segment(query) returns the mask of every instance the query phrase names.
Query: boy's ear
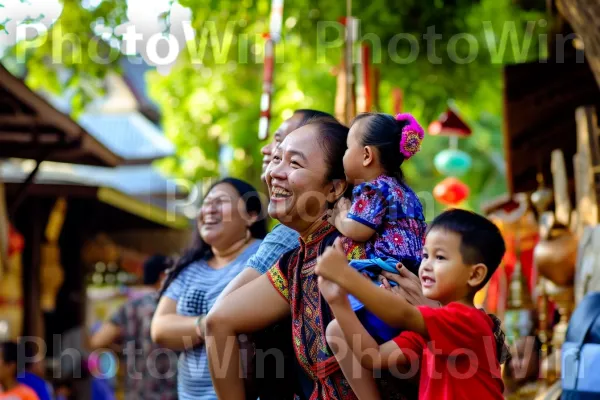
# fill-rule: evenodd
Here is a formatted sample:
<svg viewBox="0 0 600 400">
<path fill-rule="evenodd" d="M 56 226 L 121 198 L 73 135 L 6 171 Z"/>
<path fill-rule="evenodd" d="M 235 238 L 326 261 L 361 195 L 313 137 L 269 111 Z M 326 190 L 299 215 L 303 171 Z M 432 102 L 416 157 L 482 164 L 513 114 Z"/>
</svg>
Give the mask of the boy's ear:
<svg viewBox="0 0 600 400">
<path fill-rule="evenodd" d="M 363 151 L 363 167 L 367 167 L 368 166 L 374 162 L 375 155 L 373 146 L 364 146 Z"/>
<path fill-rule="evenodd" d="M 468 281 L 469 286 L 473 288 L 480 287 L 485 280 L 488 272 L 488 269 L 486 265 L 481 263 L 471 266 L 471 272 Z"/>
</svg>

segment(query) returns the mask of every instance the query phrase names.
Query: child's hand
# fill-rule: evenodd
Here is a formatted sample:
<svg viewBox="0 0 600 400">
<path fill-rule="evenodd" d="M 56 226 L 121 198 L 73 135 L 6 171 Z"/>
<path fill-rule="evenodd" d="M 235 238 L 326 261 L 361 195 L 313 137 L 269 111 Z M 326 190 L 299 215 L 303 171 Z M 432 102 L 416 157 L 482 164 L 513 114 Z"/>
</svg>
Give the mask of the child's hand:
<svg viewBox="0 0 600 400">
<path fill-rule="evenodd" d="M 319 277 L 318 280 L 319 289 L 321 293 L 325 299 L 329 304 L 340 304 L 348 301 L 347 296 L 347 292 L 337 284 L 333 282 L 322 277 Z"/>
<path fill-rule="evenodd" d="M 332 214 L 329 219 L 330 223 L 340 230 L 341 221 L 345 219 L 351 207 L 351 203 L 349 199 L 342 197 L 336 203 L 332 211 Z"/>
<path fill-rule="evenodd" d="M 396 267 L 398 273 L 396 274 L 385 271 L 382 271 L 380 277 L 381 286 L 390 291 L 403 297 L 411 304 L 415 306 L 425 305 L 433 308 L 437 308 L 441 306 L 439 302 L 425 297 L 422 292 L 421 283 L 419 277 L 408 270 L 402 263 L 398 263 Z M 397 285 L 395 286 L 391 286 L 389 281 L 394 281 Z"/>
<path fill-rule="evenodd" d="M 335 240 L 334 245 L 326 249 L 322 255 L 317 260 L 317 264 L 315 268 L 315 273 L 320 276 L 328 280 L 338 283 L 340 279 L 348 268 L 350 268 L 348 264 L 347 259 L 342 247 L 341 238 L 339 237 Z"/>
</svg>

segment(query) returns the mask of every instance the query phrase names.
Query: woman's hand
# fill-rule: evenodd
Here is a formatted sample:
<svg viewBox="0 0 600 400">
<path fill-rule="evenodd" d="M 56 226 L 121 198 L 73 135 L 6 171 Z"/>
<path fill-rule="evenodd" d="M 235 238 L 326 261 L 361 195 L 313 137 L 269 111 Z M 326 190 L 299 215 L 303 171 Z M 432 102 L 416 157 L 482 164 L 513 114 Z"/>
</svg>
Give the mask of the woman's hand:
<svg viewBox="0 0 600 400">
<path fill-rule="evenodd" d="M 433 308 L 437 308 L 441 306 L 439 302 L 434 300 L 429 299 L 423 295 L 419 277 L 410 272 L 410 271 L 399 262 L 396 266 L 398 274 L 382 271 L 381 276 L 381 282 L 383 287 L 394 293 L 402 296 L 411 304 L 415 306 L 425 305 Z M 397 286 L 391 286 L 389 281 L 397 282 Z"/>
<path fill-rule="evenodd" d="M 321 293 L 325 299 L 329 304 L 340 304 L 348 301 L 347 299 L 348 295 L 346 291 L 337 284 L 333 282 L 322 277 L 319 277 L 318 280 L 319 289 Z"/>
</svg>

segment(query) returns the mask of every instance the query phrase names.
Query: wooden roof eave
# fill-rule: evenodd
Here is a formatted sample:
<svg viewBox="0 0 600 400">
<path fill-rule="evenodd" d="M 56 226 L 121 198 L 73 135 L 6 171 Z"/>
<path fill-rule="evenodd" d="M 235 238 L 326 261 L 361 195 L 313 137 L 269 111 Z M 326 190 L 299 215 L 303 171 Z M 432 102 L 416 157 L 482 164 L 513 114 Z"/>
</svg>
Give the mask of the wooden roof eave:
<svg viewBox="0 0 600 400">
<path fill-rule="evenodd" d="M 123 164 L 124 160 L 103 145 L 68 116 L 57 110 L 39 95 L 34 92 L 23 82 L 14 76 L 2 66 L 0 64 L 0 81 L 5 88 L 19 100 L 34 110 L 38 113 L 37 121 L 47 125 L 51 125 L 63 132 L 70 140 L 78 142 L 79 148 L 70 150 L 74 152 L 74 156 L 79 152 L 92 155 L 98 161 L 91 164 L 113 167 Z M 75 158 L 72 163 L 81 163 Z"/>
</svg>

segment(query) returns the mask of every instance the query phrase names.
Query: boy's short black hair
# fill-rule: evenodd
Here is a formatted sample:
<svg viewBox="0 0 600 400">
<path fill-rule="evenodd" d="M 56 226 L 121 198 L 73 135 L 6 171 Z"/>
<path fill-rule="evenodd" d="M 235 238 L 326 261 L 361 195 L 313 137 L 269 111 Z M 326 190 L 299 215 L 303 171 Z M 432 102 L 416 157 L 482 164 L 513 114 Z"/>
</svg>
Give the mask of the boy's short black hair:
<svg viewBox="0 0 600 400">
<path fill-rule="evenodd" d="M 18 347 L 17 343 L 9 341 L 0 342 L 0 357 L 5 364 L 17 363 L 18 357 Z"/>
<path fill-rule="evenodd" d="M 451 209 L 442 213 L 433 220 L 428 229 L 429 232 L 435 229 L 441 229 L 458 234 L 461 238 L 460 252 L 464 263 L 471 265 L 481 263 L 487 266 L 488 270 L 486 277 L 478 289 L 485 286 L 500 264 L 504 255 L 506 249 L 504 240 L 497 226 L 487 218 L 473 212 L 461 209 Z"/>
</svg>

